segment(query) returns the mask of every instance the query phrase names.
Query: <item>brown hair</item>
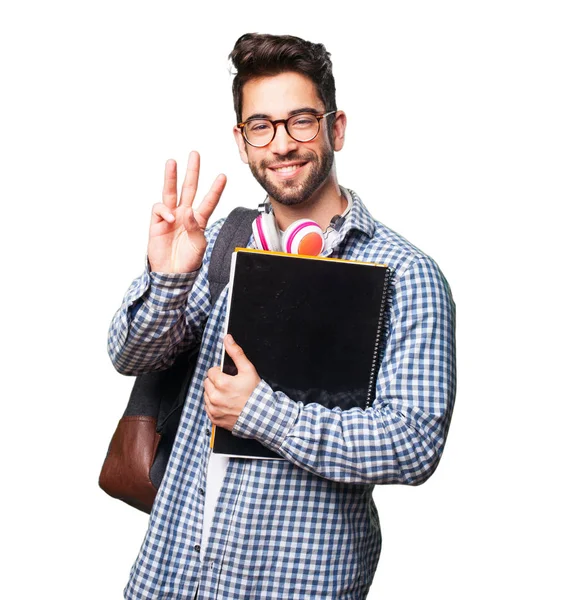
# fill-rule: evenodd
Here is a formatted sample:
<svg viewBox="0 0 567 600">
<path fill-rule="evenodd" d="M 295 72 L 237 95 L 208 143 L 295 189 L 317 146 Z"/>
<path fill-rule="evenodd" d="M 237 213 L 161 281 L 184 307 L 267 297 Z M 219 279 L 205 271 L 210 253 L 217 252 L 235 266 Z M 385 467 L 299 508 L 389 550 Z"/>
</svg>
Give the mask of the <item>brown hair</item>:
<svg viewBox="0 0 567 600">
<path fill-rule="evenodd" d="M 298 72 L 312 80 L 327 111 L 337 110 L 335 93 L 335 86 L 330 55 L 323 44 L 315 44 L 294 36 L 249 33 L 239 37 L 229 57 L 236 71 L 232 86 L 234 107 L 238 123 L 242 120 L 242 92 L 244 84 L 251 79 L 266 76 L 271 76 L 290 71 Z M 328 130 L 331 135 L 334 114 L 327 118 Z"/>
</svg>

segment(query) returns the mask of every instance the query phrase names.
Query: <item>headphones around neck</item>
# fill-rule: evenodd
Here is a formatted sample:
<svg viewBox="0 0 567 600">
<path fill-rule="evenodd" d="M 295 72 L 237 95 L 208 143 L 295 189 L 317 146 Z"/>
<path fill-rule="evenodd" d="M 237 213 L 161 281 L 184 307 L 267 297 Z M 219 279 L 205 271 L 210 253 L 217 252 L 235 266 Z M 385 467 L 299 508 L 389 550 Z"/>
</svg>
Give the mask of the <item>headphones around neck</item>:
<svg viewBox="0 0 567 600">
<path fill-rule="evenodd" d="M 335 215 L 331 220 L 329 227 L 324 232 L 315 221 L 308 219 L 302 219 L 295 221 L 282 232 L 279 230 L 268 197 L 259 207 L 259 214 L 254 221 L 252 227 L 255 244 L 258 249 L 314 256 L 318 256 L 333 248 L 339 237 L 339 230 L 343 224 L 352 206 L 352 199 L 349 193 L 341 188 L 347 200 L 347 207 L 341 215 Z"/>
</svg>

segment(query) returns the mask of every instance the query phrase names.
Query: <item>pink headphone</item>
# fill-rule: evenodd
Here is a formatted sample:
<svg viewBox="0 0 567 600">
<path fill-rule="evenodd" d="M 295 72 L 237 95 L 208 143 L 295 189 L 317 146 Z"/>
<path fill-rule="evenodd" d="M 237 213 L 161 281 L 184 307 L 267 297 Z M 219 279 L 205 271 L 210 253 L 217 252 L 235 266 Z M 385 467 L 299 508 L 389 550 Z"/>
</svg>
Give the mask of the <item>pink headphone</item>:
<svg viewBox="0 0 567 600">
<path fill-rule="evenodd" d="M 324 232 L 315 221 L 308 219 L 301 219 L 293 222 L 282 234 L 278 228 L 268 198 L 259 207 L 260 213 L 254 221 L 252 226 L 255 244 L 258 249 L 315 256 L 322 254 L 327 248 L 332 246 L 338 237 L 338 230 L 342 225 L 352 205 L 350 194 L 345 193 L 348 203 L 347 207 L 342 215 L 336 215 L 331 221 L 329 228 Z"/>
</svg>

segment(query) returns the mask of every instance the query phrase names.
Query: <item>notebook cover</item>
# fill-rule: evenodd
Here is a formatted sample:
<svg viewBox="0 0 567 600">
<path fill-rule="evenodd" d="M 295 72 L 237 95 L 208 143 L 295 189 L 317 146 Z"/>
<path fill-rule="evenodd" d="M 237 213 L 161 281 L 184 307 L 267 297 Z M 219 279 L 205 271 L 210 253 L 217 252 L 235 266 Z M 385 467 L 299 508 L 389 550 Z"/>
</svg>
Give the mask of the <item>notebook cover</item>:
<svg viewBox="0 0 567 600">
<path fill-rule="evenodd" d="M 275 391 L 282 391 L 294 400 L 304 403 L 317 402 L 329 408 L 338 406 L 345 411 L 356 406 L 364 410 L 372 402 L 379 363 L 379 336 L 382 325 L 388 277 L 387 266 L 344 260 L 299 256 L 281 253 L 247 250 L 238 250 L 233 257 L 228 313 L 227 332 L 232 334 L 260 375 Z M 213 452 L 235 456 L 280 458 L 256 440 L 239 438 L 222 428 L 215 427 Z M 225 373 L 236 374 L 234 363 L 225 352 L 222 366 Z"/>
</svg>

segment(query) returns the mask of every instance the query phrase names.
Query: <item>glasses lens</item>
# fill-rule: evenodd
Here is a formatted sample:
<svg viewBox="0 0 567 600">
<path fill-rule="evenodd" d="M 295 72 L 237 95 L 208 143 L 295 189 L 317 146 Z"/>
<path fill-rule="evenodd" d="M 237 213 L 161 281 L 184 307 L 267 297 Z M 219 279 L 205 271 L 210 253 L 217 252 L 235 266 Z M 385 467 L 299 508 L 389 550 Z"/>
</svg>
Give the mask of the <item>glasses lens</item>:
<svg viewBox="0 0 567 600">
<path fill-rule="evenodd" d="M 271 122 L 266 120 L 257 119 L 247 122 L 244 128 L 244 131 L 246 138 L 251 144 L 259 146 L 266 145 L 270 142 L 273 136 L 273 126 Z"/>
<path fill-rule="evenodd" d="M 307 114 L 301 114 L 290 118 L 288 121 L 288 130 L 292 137 L 298 141 L 309 141 L 315 137 L 318 131 L 319 124 L 317 119 L 313 115 Z"/>
</svg>

